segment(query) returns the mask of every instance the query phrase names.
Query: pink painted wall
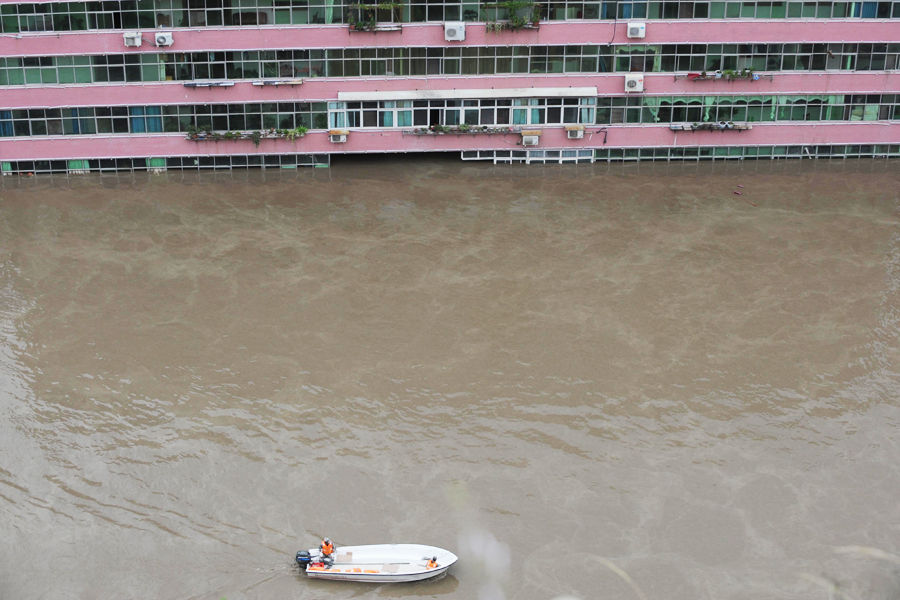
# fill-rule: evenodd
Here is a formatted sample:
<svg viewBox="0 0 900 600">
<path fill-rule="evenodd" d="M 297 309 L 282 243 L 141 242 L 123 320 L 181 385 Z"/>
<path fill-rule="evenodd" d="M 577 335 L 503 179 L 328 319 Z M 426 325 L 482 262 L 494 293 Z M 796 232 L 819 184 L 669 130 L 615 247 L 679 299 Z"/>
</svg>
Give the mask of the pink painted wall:
<svg viewBox="0 0 900 600">
<path fill-rule="evenodd" d="M 598 74 L 594 75 L 543 75 L 478 77 L 474 76 L 455 77 L 365 78 L 308 78 L 301 86 L 255 86 L 249 81 L 238 82 L 232 87 L 187 88 L 180 82 L 44 86 L 13 86 L 2 89 L 0 104 L 1 108 L 97 106 L 148 104 L 186 104 L 328 100 L 336 100 L 338 92 L 408 90 L 495 89 L 530 87 L 567 87 L 596 86 L 600 96 L 624 96 L 624 74 Z M 896 93 L 900 88 L 900 73 L 868 72 L 835 72 L 813 73 L 774 73 L 770 81 L 766 76 L 757 81 L 741 80 L 730 81 L 720 80 L 690 81 L 684 78 L 675 79 L 672 74 L 645 74 L 645 94 L 654 95 L 811 94 L 870 93 Z"/>
<path fill-rule="evenodd" d="M 0 160 L 13 160 L 87 158 L 109 158 L 139 156 L 162 156 L 299 153 L 366 153 L 454 151 L 484 149 L 522 149 L 520 135 L 455 135 L 423 136 L 405 135 L 399 130 L 352 131 L 346 144 L 331 144 L 325 132 L 314 132 L 297 141 L 277 140 L 262 140 L 258 148 L 250 141 L 192 142 L 177 134 L 92 136 L 88 137 L 41 137 L 6 140 L 0 146 Z M 900 126 L 884 122 L 857 122 L 853 123 L 759 124 L 749 131 L 722 131 L 674 132 L 663 126 L 609 126 L 606 145 L 599 127 L 587 127 L 584 140 L 567 140 L 564 128 L 544 128 L 541 143 L 536 149 L 711 146 L 862 144 L 900 144 Z"/>
<path fill-rule="evenodd" d="M 628 43 L 642 44 L 726 42 L 730 43 L 753 42 L 779 43 L 784 42 L 844 41 L 895 42 L 898 38 L 898 20 L 858 20 L 796 21 L 780 20 L 709 20 L 647 21 L 647 37 L 643 40 L 629 40 L 625 35 L 626 23 L 605 21 L 544 22 L 538 30 L 523 30 L 515 32 L 487 33 L 484 24 L 467 24 L 465 42 L 445 42 L 442 24 L 405 24 L 401 31 L 351 33 L 345 25 L 277 26 L 188 29 L 166 29 L 174 32 L 175 43 L 165 51 L 184 52 L 208 50 L 261 49 L 275 48 L 402 47 L 541 45 Z M 0 55 L 20 55 L 91 54 L 159 51 L 152 43 L 151 30 L 144 30 L 146 34 L 142 48 L 125 48 L 121 31 L 26 33 L 0 37 Z"/>
</svg>

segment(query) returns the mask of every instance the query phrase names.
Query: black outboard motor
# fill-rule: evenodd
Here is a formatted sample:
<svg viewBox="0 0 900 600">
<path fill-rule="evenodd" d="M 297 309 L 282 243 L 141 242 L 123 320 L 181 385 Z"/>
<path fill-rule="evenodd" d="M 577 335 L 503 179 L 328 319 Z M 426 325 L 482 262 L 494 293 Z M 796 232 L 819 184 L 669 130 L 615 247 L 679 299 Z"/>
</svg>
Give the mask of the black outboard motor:
<svg viewBox="0 0 900 600">
<path fill-rule="evenodd" d="M 306 566 L 311 563 L 311 556 L 308 550 L 302 550 L 297 552 L 296 557 L 296 561 L 301 570 L 305 570 Z"/>
</svg>

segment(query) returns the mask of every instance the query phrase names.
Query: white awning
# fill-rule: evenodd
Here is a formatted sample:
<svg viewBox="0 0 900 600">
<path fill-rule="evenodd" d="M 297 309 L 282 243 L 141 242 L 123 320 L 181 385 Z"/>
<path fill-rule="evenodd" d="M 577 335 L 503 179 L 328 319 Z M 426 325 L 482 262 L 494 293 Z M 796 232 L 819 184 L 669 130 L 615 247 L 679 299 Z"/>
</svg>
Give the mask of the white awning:
<svg viewBox="0 0 900 600">
<path fill-rule="evenodd" d="M 353 101 L 382 101 L 405 100 L 504 98 L 580 97 L 597 97 L 597 87 L 531 87 L 533 88 L 478 89 L 424 90 L 378 91 L 360 92 L 338 92 L 338 100 L 346 102 Z"/>
</svg>

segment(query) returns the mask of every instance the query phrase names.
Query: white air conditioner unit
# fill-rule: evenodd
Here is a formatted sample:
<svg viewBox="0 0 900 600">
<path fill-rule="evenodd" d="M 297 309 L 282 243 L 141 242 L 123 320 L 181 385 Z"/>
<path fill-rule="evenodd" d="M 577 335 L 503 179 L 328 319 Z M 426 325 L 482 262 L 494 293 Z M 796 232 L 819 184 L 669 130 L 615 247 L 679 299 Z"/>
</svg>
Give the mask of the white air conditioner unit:
<svg viewBox="0 0 900 600">
<path fill-rule="evenodd" d="M 329 130 L 329 141 L 332 143 L 346 143 L 349 132 L 348 130 L 338 129 Z"/>
<path fill-rule="evenodd" d="M 444 27 L 445 41 L 465 41 L 465 22 L 445 22 Z"/>
<path fill-rule="evenodd" d="M 174 41 L 174 37 L 172 32 L 157 32 L 155 35 L 155 42 L 156 46 L 160 47 L 165 46 L 169 46 L 173 45 Z"/>
<path fill-rule="evenodd" d="M 540 140 L 540 136 L 536 135 L 522 135 L 522 146 L 537 146 Z"/>
<path fill-rule="evenodd" d="M 124 32 L 123 35 L 124 45 L 127 47 L 140 47 L 142 43 L 142 37 L 140 32 Z"/>
<path fill-rule="evenodd" d="M 584 135 L 584 128 L 580 129 L 571 129 L 567 130 L 567 139 L 583 139 Z"/>
<path fill-rule="evenodd" d="M 633 38 L 638 39 L 645 38 L 646 34 L 646 23 L 642 22 L 628 22 L 627 27 L 626 34 L 628 38 Z"/>
<path fill-rule="evenodd" d="M 644 74 L 625 74 L 625 92 L 644 92 Z"/>
</svg>

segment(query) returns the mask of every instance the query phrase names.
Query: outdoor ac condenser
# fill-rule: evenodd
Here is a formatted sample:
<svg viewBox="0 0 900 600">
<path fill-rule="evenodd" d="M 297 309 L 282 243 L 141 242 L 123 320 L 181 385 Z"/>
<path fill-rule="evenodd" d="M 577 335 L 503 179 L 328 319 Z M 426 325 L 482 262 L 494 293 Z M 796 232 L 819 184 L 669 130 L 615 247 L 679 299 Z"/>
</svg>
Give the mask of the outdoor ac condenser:
<svg viewBox="0 0 900 600">
<path fill-rule="evenodd" d="M 465 41 L 465 22 L 445 22 L 444 27 L 445 41 Z"/>
<path fill-rule="evenodd" d="M 644 74 L 625 74 L 625 92 L 644 92 Z"/>
<path fill-rule="evenodd" d="M 628 22 L 627 27 L 626 34 L 628 38 L 636 39 L 640 39 L 645 38 L 646 34 L 646 23 L 642 22 Z"/>
<path fill-rule="evenodd" d="M 174 37 L 172 32 L 157 32 L 155 35 L 155 42 L 156 46 L 160 47 L 169 46 L 173 45 L 174 41 Z"/>
<path fill-rule="evenodd" d="M 124 45 L 127 47 L 140 47 L 142 43 L 142 37 L 140 32 L 124 32 L 123 35 Z"/>
</svg>

